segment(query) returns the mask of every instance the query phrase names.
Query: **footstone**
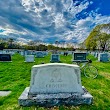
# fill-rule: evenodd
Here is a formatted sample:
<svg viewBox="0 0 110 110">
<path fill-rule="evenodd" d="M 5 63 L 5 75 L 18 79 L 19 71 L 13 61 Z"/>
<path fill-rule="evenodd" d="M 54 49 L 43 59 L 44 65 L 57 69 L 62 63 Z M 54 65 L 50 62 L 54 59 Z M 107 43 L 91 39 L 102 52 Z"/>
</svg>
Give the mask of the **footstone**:
<svg viewBox="0 0 110 110">
<path fill-rule="evenodd" d="M 49 63 L 51 64 L 36 65 L 32 67 L 32 71 L 31 78 L 30 87 L 27 87 L 23 92 L 19 98 L 18 101 L 19 105 L 24 106 L 29 106 L 34 105 L 45 106 L 50 107 L 48 106 L 66 105 L 72 105 L 87 104 L 91 104 L 93 99 L 93 96 L 82 86 L 81 81 L 80 70 L 79 66 L 70 64 L 56 63 Z"/>
<path fill-rule="evenodd" d="M 6 96 L 10 94 L 12 92 L 10 91 L 0 91 L 0 96 Z"/>
</svg>

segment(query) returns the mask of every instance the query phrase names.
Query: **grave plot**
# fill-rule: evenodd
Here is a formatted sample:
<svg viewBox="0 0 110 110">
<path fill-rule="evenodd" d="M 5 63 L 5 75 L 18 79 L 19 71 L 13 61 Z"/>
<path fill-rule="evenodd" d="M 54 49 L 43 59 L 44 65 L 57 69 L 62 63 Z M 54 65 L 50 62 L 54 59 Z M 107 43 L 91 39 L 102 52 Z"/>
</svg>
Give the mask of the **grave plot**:
<svg viewBox="0 0 110 110">
<path fill-rule="evenodd" d="M 18 100 L 19 105 L 24 106 L 29 106 L 34 105 L 45 106 L 50 107 L 48 106 L 66 105 L 72 105 L 87 104 L 91 104 L 93 99 L 93 96 L 82 86 L 81 81 L 80 70 L 79 66 L 71 64 L 57 63 L 49 63 L 51 64 L 34 65 L 32 68 L 30 87 L 26 87 L 22 94 L 21 95 Z"/>
</svg>

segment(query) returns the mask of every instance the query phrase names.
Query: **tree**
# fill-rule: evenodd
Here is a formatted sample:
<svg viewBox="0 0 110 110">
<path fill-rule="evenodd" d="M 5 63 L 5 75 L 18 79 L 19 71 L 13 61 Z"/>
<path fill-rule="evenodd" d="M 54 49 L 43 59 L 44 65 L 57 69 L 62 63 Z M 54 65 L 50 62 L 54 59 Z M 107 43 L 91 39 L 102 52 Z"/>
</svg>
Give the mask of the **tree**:
<svg viewBox="0 0 110 110">
<path fill-rule="evenodd" d="M 110 24 L 101 24 L 103 25 L 99 25 L 94 28 L 91 32 L 87 39 L 84 41 L 85 43 L 86 48 L 89 50 L 101 49 L 102 51 L 106 51 L 104 50 L 107 49 L 109 46 L 110 34 L 107 34 L 107 31 L 110 30 Z"/>
<path fill-rule="evenodd" d="M 101 33 L 98 38 L 97 41 L 100 47 L 100 50 L 101 48 L 103 52 L 104 51 L 108 48 L 110 36 L 110 34 L 105 33 Z"/>
</svg>

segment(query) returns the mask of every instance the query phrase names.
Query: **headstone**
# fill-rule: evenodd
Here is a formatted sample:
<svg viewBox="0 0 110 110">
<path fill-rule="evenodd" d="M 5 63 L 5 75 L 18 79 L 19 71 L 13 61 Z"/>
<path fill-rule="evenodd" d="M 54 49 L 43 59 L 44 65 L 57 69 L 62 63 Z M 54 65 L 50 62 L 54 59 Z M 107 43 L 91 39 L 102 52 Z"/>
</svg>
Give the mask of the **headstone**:
<svg viewBox="0 0 110 110">
<path fill-rule="evenodd" d="M 67 50 L 65 53 L 64 51 L 64 56 L 67 56 L 68 54 Z"/>
<path fill-rule="evenodd" d="M 110 62 L 110 52 L 108 52 L 108 58 Z"/>
<path fill-rule="evenodd" d="M 26 55 L 25 58 L 25 62 L 34 62 L 34 55 Z"/>
<path fill-rule="evenodd" d="M 50 62 L 60 62 L 60 55 L 58 54 L 53 54 L 52 53 Z"/>
<path fill-rule="evenodd" d="M 23 52 L 22 50 L 20 53 L 21 56 L 24 56 L 25 54 L 24 50 Z"/>
<path fill-rule="evenodd" d="M 109 60 L 108 54 L 106 53 L 100 53 L 98 57 L 98 61 L 103 62 L 108 62 Z"/>
<path fill-rule="evenodd" d="M 0 91 L 0 96 L 3 96 L 1 97 L 9 95 L 11 92 L 12 91 Z"/>
<path fill-rule="evenodd" d="M 48 51 L 43 51 L 43 55 L 45 56 L 48 55 Z"/>
<path fill-rule="evenodd" d="M 4 51 L 0 50 L 0 54 L 3 54 L 3 52 Z"/>
<path fill-rule="evenodd" d="M 98 58 L 98 52 L 95 53 L 95 58 Z"/>
<path fill-rule="evenodd" d="M 26 49 L 24 53 L 25 56 L 29 54 L 28 53 Z"/>
<path fill-rule="evenodd" d="M 8 62 L 6 61 L 10 62 L 11 60 L 11 55 L 9 54 L 0 54 L 0 61 L 4 61 L 3 62 L 5 61 Z"/>
<path fill-rule="evenodd" d="M 83 87 L 81 83 L 80 68 L 79 66 L 71 64 L 55 63 L 52 63 L 48 64 L 36 65 L 32 67 L 30 87 L 26 87 L 26 88 L 18 99 L 19 105 L 24 106 L 38 105 L 43 106 L 48 106 L 65 105 L 72 105 L 87 104 L 91 104 L 93 99 L 93 98 L 87 90 Z"/>
<path fill-rule="evenodd" d="M 43 58 L 44 57 L 44 53 L 42 52 L 37 52 L 36 55 L 37 58 Z"/>
<path fill-rule="evenodd" d="M 73 61 L 76 62 L 81 61 L 82 62 L 86 62 L 88 60 L 86 58 L 87 54 L 85 53 L 80 53 L 82 52 L 78 53 L 74 53 L 73 56 Z"/>
</svg>

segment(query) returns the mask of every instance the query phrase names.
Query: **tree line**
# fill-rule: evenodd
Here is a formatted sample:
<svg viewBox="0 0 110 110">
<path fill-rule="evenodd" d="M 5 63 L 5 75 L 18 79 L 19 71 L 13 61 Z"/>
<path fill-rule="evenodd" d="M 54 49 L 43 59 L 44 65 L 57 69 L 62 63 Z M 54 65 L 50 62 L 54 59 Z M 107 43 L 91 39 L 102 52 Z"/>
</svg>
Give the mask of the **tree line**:
<svg viewBox="0 0 110 110">
<path fill-rule="evenodd" d="M 54 50 L 66 50 L 71 51 L 75 50 L 74 47 L 70 47 L 66 48 L 62 47 L 58 47 L 58 44 L 57 46 L 51 45 L 53 44 L 45 45 L 41 42 L 35 41 L 31 41 L 24 45 L 21 44 L 16 41 L 15 39 L 11 38 L 5 39 L 1 38 L 0 41 L 0 50 L 7 49 L 18 49 L 33 50 L 39 51 Z"/>
</svg>

